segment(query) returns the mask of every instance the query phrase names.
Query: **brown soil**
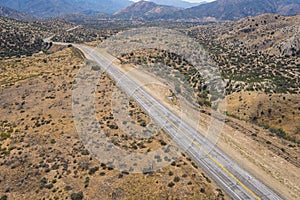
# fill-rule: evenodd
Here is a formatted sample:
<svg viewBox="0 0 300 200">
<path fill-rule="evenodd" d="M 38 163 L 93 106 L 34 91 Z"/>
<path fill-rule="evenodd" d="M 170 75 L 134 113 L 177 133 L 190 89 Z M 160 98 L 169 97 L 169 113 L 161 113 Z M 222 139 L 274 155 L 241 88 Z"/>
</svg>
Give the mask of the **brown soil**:
<svg viewBox="0 0 300 200">
<path fill-rule="evenodd" d="M 0 110 L 1 151 L 0 160 L 0 191 L 1 197 L 5 195 L 10 199 L 67 199 L 82 192 L 84 199 L 133 199 L 142 198 L 151 199 L 174 198 L 187 199 L 228 199 L 227 195 L 199 169 L 195 168 L 191 160 L 183 154 L 180 159 L 169 166 L 153 173 L 143 174 L 122 173 L 106 166 L 90 154 L 83 145 L 74 126 L 72 112 L 72 86 L 74 78 L 83 62 L 81 53 L 72 48 L 66 48 L 49 55 L 39 54 L 28 58 L 4 60 L 1 64 L 1 75 Z M 127 141 L 123 139 L 120 130 L 110 129 L 114 119 L 110 119 L 111 123 L 103 123 L 103 130 L 109 131 L 108 139 L 115 139 L 121 145 L 127 145 L 131 148 L 130 144 L 135 141 L 136 151 L 153 150 L 163 145 L 162 140 L 168 143 L 168 138 L 162 131 L 158 131 L 156 136 L 149 142 L 129 138 Z M 110 95 L 112 91 L 113 82 L 108 77 L 102 76 L 96 97 L 100 97 L 97 106 L 99 119 L 109 114 L 111 107 L 105 105 L 111 102 Z M 131 102 L 128 111 L 132 113 L 132 120 L 139 125 L 144 120 L 147 126 L 151 121 L 135 103 Z"/>
</svg>

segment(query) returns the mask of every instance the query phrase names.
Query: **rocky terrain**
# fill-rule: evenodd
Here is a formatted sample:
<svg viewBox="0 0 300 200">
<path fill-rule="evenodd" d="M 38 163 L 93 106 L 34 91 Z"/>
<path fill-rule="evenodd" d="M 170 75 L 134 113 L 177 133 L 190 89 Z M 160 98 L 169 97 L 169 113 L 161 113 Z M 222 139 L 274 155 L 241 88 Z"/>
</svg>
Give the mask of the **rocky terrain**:
<svg viewBox="0 0 300 200">
<path fill-rule="evenodd" d="M 187 20 L 199 20 L 207 18 L 211 21 L 216 20 L 235 20 L 243 18 L 250 16 L 256 16 L 268 13 L 284 15 L 292 15 L 299 14 L 300 10 L 300 2 L 297 0 L 243 0 L 218 0 L 213 2 L 205 4 L 190 8 L 167 15 L 162 18 L 168 19 Z"/>
<path fill-rule="evenodd" d="M 173 7 L 174 6 L 159 5 L 152 2 L 144 1 L 140 1 L 127 7 L 113 14 L 114 17 L 120 19 L 136 19 L 143 20 L 148 19 L 146 20 L 158 18 L 161 16 L 165 15 L 170 14 L 176 11 L 181 10 L 181 8 Z"/>
</svg>

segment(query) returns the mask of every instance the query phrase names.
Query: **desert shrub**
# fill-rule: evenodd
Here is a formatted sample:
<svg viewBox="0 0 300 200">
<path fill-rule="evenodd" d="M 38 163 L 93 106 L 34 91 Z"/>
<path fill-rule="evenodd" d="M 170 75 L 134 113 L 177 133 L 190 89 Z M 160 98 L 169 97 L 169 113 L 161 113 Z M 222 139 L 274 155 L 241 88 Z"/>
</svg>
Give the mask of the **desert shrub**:
<svg viewBox="0 0 300 200">
<path fill-rule="evenodd" d="M 51 139 L 50 142 L 51 144 L 55 144 L 56 142 L 56 140 L 55 139 Z"/>
<path fill-rule="evenodd" d="M 83 155 L 89 155 L 89 151 L 85 149 L 86 150 L 82 150 L 81 153 Z"/>
<path fill-rule="evenodd" d="M 84 183 L 84 187 L 87 188 L 89 185 L 90 178 L 88 177 L 87 176 Z"/>
<path fill-rule="evenodd" d="M 91 70 L 92 69 L 94 71 L 99 71 L 100 69 L 100 67 L 98 66 L 92 66 Z"/>
<path fill-rule="evenodd" d="M 286 139 L 288 139 L 286 132 L 284 131 L 280 128 L 279 129 L 273 128 L 271 128 L 273 127 L 269 128 L 270 132 L 274 133 L 279 137 Z"/>
<path fill-rule="evenodd" d="M 54 186 L 53 183 L 48 183 L 50 184 L 46 184 L 44 187 L 48 189 L 54 188 L 52 187 Z"/>
<path fill-rule="evenodd" d="M 7 195 L 3 195 L 0 199 L 1 200 L 7 200 Z"/>
<path fill-rule="evenodd" d="M 168 187 L 173 187 L 175 184 L 172 182 L 171 181 L 168 185 Z"/>
<path fill-rule="evenodd" d="M 141 119 L 140 126 L 145 127 L 147 126 L 146 121 L 142 120 Z"/>
<path fill-rule="evenodd" d="M 175 177 L 174 178 L 174 182 L 179 182 L 180 180 L 181 179 L 177 176 Z"/>
<path fill-rule="evenodd" d="M 99 167 L 97 166 L 95 167 L 90 169 L 89 171 L 89 175 L 92 175 L 99 170 Z"/>
<path fill-rule="evenodd" d="M 100 175 L 101 176 L 105 176 L 105 172 L 100 172 L 99 176 Z"/>
<path fill-rule="evenodd" d="M 3 141 L 9 138 L 10 138 L 11 134 L 12 133 L 8 133 L 2 132 L 0 135 L 0 141 Z"/>
<path fill-rule="evenodd" d="M 83 197 L 83 192 L 80 192 L 76 193 L 72 193 L 71 196 L 71 200 L 82 200 L 84 196 Z"/>
<path fill-rule="evenodd" d="M 40 188 L 43 188 L 47 183 L 47 178 L 43 177 L 40 182 Z"/>
<path fill-rule="evenodd" d="M 161 140 L 160 139 L 160 144 L 163 146 L 167 145 L 167 143 L 165 141 Z"/>
</svg>

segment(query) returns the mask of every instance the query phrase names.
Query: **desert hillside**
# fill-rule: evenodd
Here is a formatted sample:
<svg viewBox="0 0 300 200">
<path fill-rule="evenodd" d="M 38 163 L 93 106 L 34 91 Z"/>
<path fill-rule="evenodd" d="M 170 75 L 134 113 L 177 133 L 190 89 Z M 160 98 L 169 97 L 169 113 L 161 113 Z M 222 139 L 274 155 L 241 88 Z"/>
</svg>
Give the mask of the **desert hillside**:
<svg viewBox="0 0 300 200">
<path fill-rule="evenodd" d="M 225 193 L 192 162 L 184 153 L 181 158 L 167 167 L 152 173 L 142 173 L 120 172 L 112 166 L 105 164 L 93 157 L 83 145 L 74 125 L 72 110 L 72 92 L 74 79 L 80 68 L 85 64 L 81 53 L 73 48 L 54 46 L 45 54 L 36 54 L 30 57 L 23 58 L 7 59 L 1 62 L 1 74 L 6 75 L 1 77 L 0 106 L 0 144 L 1 148 L 0 157 L 0 169 L 1 179 L 0 188 L 1 198 L 16 199 L 27 199 L 32 197 L 50 199 L 138 199 L 146 197 L 156 199 L 181 197 L 187 199 L 229 199 Z M 108 139 L 118 146 L 131 151 L 142 152 L 151 151 L 166 145 L 171 140 L 162 132 L 157 132 L 156 136 L 148 139 L 136 139 L 116 126 L 115 120 L 111 113 L 111 107 L 107 106 L 111 101 L 111 97 L 114 87 L 114 82 L 105 75 L 99 81 L 100 86 L 97 90 L 97 113 L 101 126 L 107 135 Z M 129 110 L 135 122 L 142 128 L 149 123 L 149 117 L 132 101 Z M 89 61 L 88 66 L 97 68 Z"/>
<path fill-rule="evenodd" d="M 204 46 L 220 69 L 223 76 L 227 83 L 226 89 L 227 93 L 228 106 L 227 113 L 232 116 L 266 127 L 279 136 L 299 143 L 299 107 L 300 99 L 299 95 L 300 57 L 299 31 L 300 15 L 290 17 L 275 15 L 261 15 L 261 16 L 245 18 L 238 21 L 227 22 L 214 25 L 198 26 L 191 29 L 189 34 L 194 37 Z"/>
</svg>

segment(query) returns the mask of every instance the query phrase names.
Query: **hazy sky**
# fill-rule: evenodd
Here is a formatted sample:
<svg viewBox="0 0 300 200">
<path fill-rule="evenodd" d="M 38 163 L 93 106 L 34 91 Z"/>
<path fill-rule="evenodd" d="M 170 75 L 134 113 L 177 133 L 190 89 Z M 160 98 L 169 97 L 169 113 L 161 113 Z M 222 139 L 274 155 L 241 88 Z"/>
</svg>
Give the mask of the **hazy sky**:
<svg viewBox="0 0 300 200">
<path fill-rule="evenodd" d="M 196 3 L 206 1 L 207 2 L 211 2 L 216 0 L 184 0 L 184 1 Z"/>
<path fill-rule="evenodd" d="M 211 2 L 216 0 L 182 0 L 184 1 L 196 3 L 206 1 L 207 2 Z M 131 0 L 135 2 L 141 1 L 139 0 Z M 152 0 L 148 0 L 150 1 Z"/>
</svg>

